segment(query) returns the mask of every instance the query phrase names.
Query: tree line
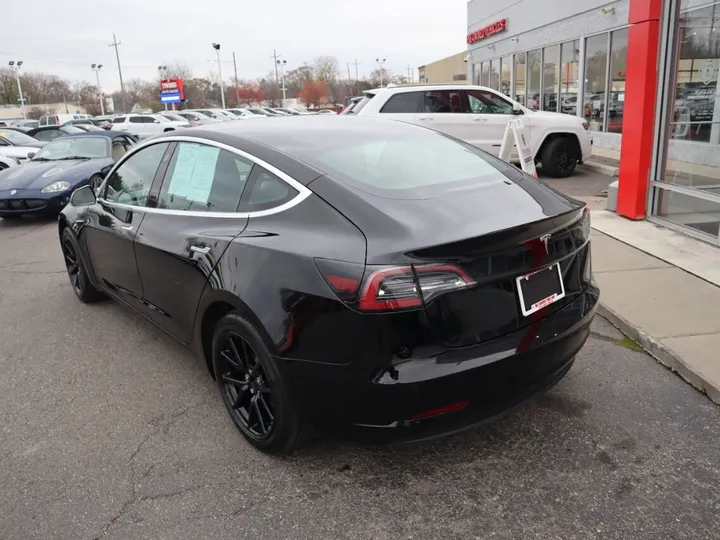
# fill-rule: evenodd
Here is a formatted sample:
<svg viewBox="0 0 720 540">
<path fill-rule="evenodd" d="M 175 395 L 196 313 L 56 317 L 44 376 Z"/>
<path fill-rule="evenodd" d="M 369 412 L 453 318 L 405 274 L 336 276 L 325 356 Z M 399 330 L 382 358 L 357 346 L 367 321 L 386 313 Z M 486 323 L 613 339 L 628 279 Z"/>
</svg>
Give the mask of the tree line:
<svg viewBox="0 0 720 540">
<path fill-rule="evenodd" d="M 393 76 L 386 70 L 375 69 L 368 77 L 354 79 L 348 65 L 348 78 L 343 78 L 344 74 L 337 59 L 331 56 L 320 56 L 311 64 L 307 63 L 284 73 L 286 98 L 297 98 L 307 105 L 313 107 L 334 106 L 343 105 L 348 97 L 359 95 L 362 91 L 379 86 L 381 81 L 402 84 L 408 81 L 405 77 L 397 75 Z M 63 111 L 48 111 L 42 105 L 63 103 L 81 105 L 89 114 L 100 115 L 100 108 L 97 86 L 83 80 L 69 80 L 50 73 L 36 72 L 24 72 L 20 77 L 29 117 L 36 118 L 44 114 Z M 283 98 L 281 73 L 278 67 L 277 79 L 275 69 L 254 80 L 229 78 L 223 80 L 226 106 L 231 107 L 251 106 L 266 101 L 272 106 L 279 106 Z M 201 108 L 218 106 L 222 103 L 220 79 L 213 73 L 206 77 L 196 77 L 184 63 L 167 64 L 166 77 L 177 77 L 184 81 L 186 108 Z M 165 107 L 159 103 L 160 79 L 159 74 L 156 80 L 133 78 L 125 81 L 125 96 L 120 91 L 104 95 L 113 99 L 115 113 L 123 113 L 123 103 L 130 109 L 136 106 L 157 111 Z M 0 104 L 19 105 L 19 96 L 15 74 L 10 68 L 0 68 Z"/>
</svg>

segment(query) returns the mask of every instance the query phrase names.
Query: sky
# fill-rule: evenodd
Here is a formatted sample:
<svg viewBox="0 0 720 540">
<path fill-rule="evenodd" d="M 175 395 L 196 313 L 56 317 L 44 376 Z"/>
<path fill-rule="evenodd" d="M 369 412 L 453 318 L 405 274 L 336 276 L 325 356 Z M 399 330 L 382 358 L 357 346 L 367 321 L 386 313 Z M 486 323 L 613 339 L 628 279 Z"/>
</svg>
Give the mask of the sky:
<svg viewBox="0 0 720 540">
<path fill-rule="evenodd" d="M 338 58 L 342 74 L 346 79 L 348 61 L 354 80 L 356 58 L 360 77 L 377 68 L 376 58 L 387 58 L 385 68 L 406 76 L 410 65 L 417 81 L 417 67 L 465 50 L 467 0 L 363 0 L 359 2 L 343 0 L 275 0 L 264 2 L 221 0 L 190 1 L 186 0 L 34 0 L 31 7 L 19 0 L 1 0 L 3 25 L 0 35 L 0 66 L 11 60 L 23 60 L 26 71 L 41 71 L 93 83 L 95 76 L 90 67 L 92 63 L 102 64 L 101 84 L 105 92 L 119 90 L 119 80 L 114 48 L 109 46 L 116 34 L 124 80 L 158 78 L 158 65 L 181 62 L 187 65 L 195 77 L 217 73 L 217 58 L 212 42 L 221 43 L 222 79 L 229 80 L 233 75 L 232 52 L 236 55 L 239 79 L 253 79 L 264 75 L 274 68 L 273 50 L 280 54 L 288 70 L 313 61 L 317 56 L 328 55 Z M 29 8 L 34 14 L 31 24 L 26 24 Z M 4 23 L 17 20 L 17 26 Z"/>
</svg>

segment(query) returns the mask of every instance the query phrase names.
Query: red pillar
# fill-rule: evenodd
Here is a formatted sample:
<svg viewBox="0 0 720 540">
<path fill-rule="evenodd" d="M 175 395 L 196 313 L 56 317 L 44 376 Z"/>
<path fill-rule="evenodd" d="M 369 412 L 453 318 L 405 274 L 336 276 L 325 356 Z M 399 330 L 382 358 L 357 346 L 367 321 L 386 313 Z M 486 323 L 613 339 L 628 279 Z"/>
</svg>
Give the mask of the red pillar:
<svg viewBox="0 0 720 540">
<path fill-rule="evenodd" d="M 624 113 L 622 129 L 621 158 L 620 162 L 617 213 L 631 219 L 644 219 L 646 212 L 646 205 L 654 135 L 654 118 L 656 99 L 659 32 L 662 0 L 630 0 L 628 42 L 626 70 Z"/>
</svg>

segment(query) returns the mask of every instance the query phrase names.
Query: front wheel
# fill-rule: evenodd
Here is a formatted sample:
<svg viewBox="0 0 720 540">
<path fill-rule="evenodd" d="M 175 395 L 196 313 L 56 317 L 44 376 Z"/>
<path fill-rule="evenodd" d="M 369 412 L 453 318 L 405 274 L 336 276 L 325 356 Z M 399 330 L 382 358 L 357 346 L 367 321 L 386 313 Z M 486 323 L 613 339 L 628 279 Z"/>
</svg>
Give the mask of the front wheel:
<svg viewBox="0 0 720 540">
<path fill-rule="evenodd" d="M 553 139 L 547 143 L 543 149 L 541 157 L 542 169 L 549 176 L 555 178 L 564 178 L 572 175 L 579 159 L 577 145 L 573 140 L 566 136 L 561 136 Z"/>
<path fill-rule="evenodd" d="M 293 403 L 281 375 L 261 337 L 253 325 L 235 312 L 222 318 L 215 328 L 212 347 L 213 367 L 222 398 L 234 423 L 249 443 L 259 450 L 272 453 L 285 454 L 300 446 L 304 430 L 300 413 Z"/>
<path fill-rule="evenodd" d="M 65 228 L 62 234 L 61 241 L 61 246 L 69 278 L 74 291 L 79 299 L 85 303 L 92 303 L 101 300 L 104 296 L 99 290 L 94 287 L 89 278 L 83 261 L 79 254 L 79 245 L 74 235 L 69 228 Z"/>
</svg>

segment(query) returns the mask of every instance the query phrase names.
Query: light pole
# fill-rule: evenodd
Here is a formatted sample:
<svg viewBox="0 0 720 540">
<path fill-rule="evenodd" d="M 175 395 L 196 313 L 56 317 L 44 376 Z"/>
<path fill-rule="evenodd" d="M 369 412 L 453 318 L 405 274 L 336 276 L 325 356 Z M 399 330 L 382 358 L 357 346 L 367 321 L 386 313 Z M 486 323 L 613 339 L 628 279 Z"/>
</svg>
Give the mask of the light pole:
<svg viewBox="0 0 720 540">
<path fill-rule="evenodd" d="M 386 61 L 386 58 L 376 58 L 376 61 L 380 67 L 380 87 L 384 86 L 383 85 L 383 77 L 384 65 Z"/>
<path fill-rule="evenodd" d="M 287 64 L 287 60 L 276 60 L 277 65 L 281 66 L 280 67 L 281 72 L 282 92 L 282 106 L 285 106 L 286 96 L 286 90 L 284 74 L 284 69 Z"/>
<path fill-rule="evenodd" d="M 102 64 L 96 64 L 92 63 L 91 68 L 96 72 L 96 78 L 98 94 L 100 102 L 101 111 L 101 115 L 105 116 L 104 104 L 104 100 L 102 92 L 100 85 L 99 76 L 99 72 L 102 67 Z"/>
<path fill-rule="evenodd" d="M 161 65 L 157 67 L 160 75 L 161 87 L 161 97 L 162 95 L 162 80 L 166 79 L 167 77 L 167 66 L 163 65 Z M 168 109 L 167 103 L 164 103 L 164 108 L 166 112 Z"/>
<path fill-rule="evenodd" d="M 220 48 L 220 44 L 214 42 L 212 45 L 215 50 L 216 50 L 218 67 L 220 83 L 222 108 L 225 109 L 226 105 L 225 103 L 224 88 L 222 76 L 220 56 L 219 54 Z"/>
<path fill-rule="evenodd" d="M 19 75 L 19 71 L 24 61 L 9 61 L 9 65 L 11 69 L 15 72 L 18 89 L 19 95 L 19 99 L 23 116 L 23 119 L 27 119 L 25 108 L 25 101 L 24 96 L 22 92 L 21 84 Z"/>
</svg>

